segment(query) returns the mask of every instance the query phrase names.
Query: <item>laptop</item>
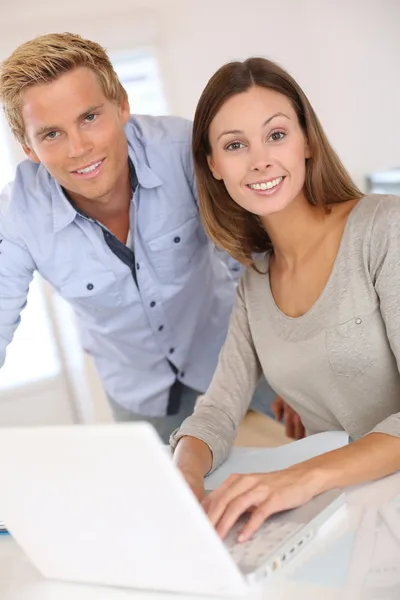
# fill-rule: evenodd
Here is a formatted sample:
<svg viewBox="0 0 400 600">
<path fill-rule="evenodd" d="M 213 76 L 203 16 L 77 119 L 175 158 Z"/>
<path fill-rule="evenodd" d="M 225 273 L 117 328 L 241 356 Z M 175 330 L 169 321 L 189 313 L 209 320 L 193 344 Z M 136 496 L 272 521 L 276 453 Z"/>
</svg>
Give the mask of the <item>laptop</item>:
<svg viewBox="0 0 400 600">
<path fill-rule="evenodd" d="M 86 425 L 33 428 L 2 428 L 0 438 L 0 515 L 10 533 L 43 576 L 55 580 L 149 590 L 215 595 L 243 595 L 252 583 L 269 578 L 311 541 L 318 530 L 343 504 L 344 498 L 340 491 L 326 492 L 300 508 L 271 517 L 250 541 L 238 545 L 235 535 L 240 524 L 222 541 L 171 459 L 170 451 L 163 444 L 151 425 L 143 422 L 122 424 Z"/>
<path fill-rule="evenodd" d="M 3 535 L 8 535 L 8 532 L 6 528 L 5 527 L 4 523 L 1 520 L 0 523 L 0 536 Z"/>
</svg>

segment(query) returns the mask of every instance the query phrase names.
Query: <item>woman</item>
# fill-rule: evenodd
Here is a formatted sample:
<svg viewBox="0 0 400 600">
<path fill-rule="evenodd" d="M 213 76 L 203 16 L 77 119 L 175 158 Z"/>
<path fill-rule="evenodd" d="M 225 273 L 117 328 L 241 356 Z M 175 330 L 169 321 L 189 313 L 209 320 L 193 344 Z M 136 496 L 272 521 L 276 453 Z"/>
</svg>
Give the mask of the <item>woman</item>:
<svg viewBox="0 0 400 600">
<path fill-rule="evenodd" d="M 350 445 L 278 472 L 267 474 L 233 475 L 202 503 L 223 538 L 242 513 L 251 509 L 251 515 L 238 539 L 245 542 L 272 513 L 299 506 L 325 490 L 352 485 L 386 476 L 400 469 L 400 234 L 400 203 L 398 197 L 363 196 L 351 180 L 327 140 L 312 107 L 297 83 L 277 65 L 260 57 L 225 65 L 211 78 L 198 104 L 194 123 L 193 146 L 202 217 L 211 240 L 249 267 L 240 282 L 227 340 L 221 352 L 218 367 L 207 393 L 199 399 L 196 409 L 171 438 L 176 463 L 199 498 L 204 497 L 203 477 L 226 458 L 262 371 L 273 388 L 299 414 L 308 434 L 343 428 L 354 441 Z"/>
</svg>

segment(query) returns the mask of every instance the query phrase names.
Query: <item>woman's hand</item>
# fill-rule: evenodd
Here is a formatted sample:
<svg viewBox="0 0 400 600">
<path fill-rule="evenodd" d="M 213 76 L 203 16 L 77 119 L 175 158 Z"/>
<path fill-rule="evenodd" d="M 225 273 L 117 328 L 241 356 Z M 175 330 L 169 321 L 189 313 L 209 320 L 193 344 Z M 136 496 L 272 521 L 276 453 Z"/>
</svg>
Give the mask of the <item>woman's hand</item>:
<svg viewBox="0 0 400 600">
<path fill-rule="evenodd" d="M 314 473 L 301 465 L 296 465 L 287 469 L 267 474 L 260 474 L 232 475 L 219 487 L 203 500 L 202 505 L 212 523 L 216 528 L 219 535 L 224 538 L 240 516 L 247 512 L 250 512 L 249 520 L 237 537 L 240 542 L 248 540 L 259 528 L 268 517 L 275 513 L 302 505 L 320 493 L 318 478 Z"/>
<path fill-rule="evenodd" d="M 301 439 L 305 437 L 305 429 L 300 417 L 281 397 L 277 396 L 271 405 L 271 409 L 274 415 L 277 420 L 284 423 L 286 436 L 296 440 Z"/>
</svg>

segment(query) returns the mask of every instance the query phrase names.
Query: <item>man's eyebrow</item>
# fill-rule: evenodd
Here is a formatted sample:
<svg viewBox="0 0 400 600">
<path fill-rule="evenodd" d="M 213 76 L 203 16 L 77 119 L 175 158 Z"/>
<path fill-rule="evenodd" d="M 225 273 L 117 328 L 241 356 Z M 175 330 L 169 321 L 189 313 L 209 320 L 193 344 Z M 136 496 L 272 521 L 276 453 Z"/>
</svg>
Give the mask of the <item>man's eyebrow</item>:
<svg viewBox="0 0 400 600">
<path fill-rule="evenodd" d="M 35 133 L 35 137 L 41 137 L 44 135 L 54 131 L 59 131 L 61 128 L 57 125 L 47 125 L 39 128 Z M 77 117 L 76 121 L 78 122 L 80 121 L 90 114 L 100 109 L 105 105 L 99 104 L 91 106 Z"/>
<path fill-rule="evenodd" d="M 102 108 L 103 108 L 104 104 L 103 103 L 101 104 L 91 106 L 86 110 L 78 116 L 77 121 L 79 121 L 83 119 L 89 115 L 90 114 Z"/>
<path fill-rule="evenodd" d="M 262 127 L 264 127 L 270 123 L 273 119 L 279 116 L 282 116 L 290 120 L 290 116 L 289 118 L 286 114 L 279 112 L 277 112 L 266 120 L 263 124 Z M 230 131 L 225 131 L 220 134 L 217 139 L 218 140 L 222 137 L 226 135 L 230 135 L 235 134 L 233 135 L 243 134 L 243 130 L 228 130 Z"/>
<path fill-rule="evenodd" d="M 60 128 L 56 125 L 52 125 L 48 126 L 43 126 L 36 130 L 35 135 L 36 138 L 41 137 L 46 134 L 54 131 L 58 131 L 59 129 Z"/>
</svg>

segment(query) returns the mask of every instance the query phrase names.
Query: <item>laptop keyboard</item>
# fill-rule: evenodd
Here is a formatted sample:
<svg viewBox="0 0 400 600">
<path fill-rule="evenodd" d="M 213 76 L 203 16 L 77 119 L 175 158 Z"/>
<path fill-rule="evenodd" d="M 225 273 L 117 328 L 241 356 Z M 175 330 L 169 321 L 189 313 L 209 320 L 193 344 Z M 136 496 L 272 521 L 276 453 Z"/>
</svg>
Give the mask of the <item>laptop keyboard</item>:
<svg viewBox="0 0 400 600">
<path fill-rule="evenodd" d="M 294 521 L 270 520 L 266 521 L 262 527 L 256 532 L 250 540 L 241 543 L 237 542 L 237 536 L 240 530 L 243 526 L 246 520 L 243 518 L 238 521 L 225 539 L 225 544 L 232 557 L 236 563 L 243 572 L 250 572 L 254 570 L 264 563 L 267 557 L 279 548 L 282 544 L 303 527 L 303 524 Z"/>
</svg>

